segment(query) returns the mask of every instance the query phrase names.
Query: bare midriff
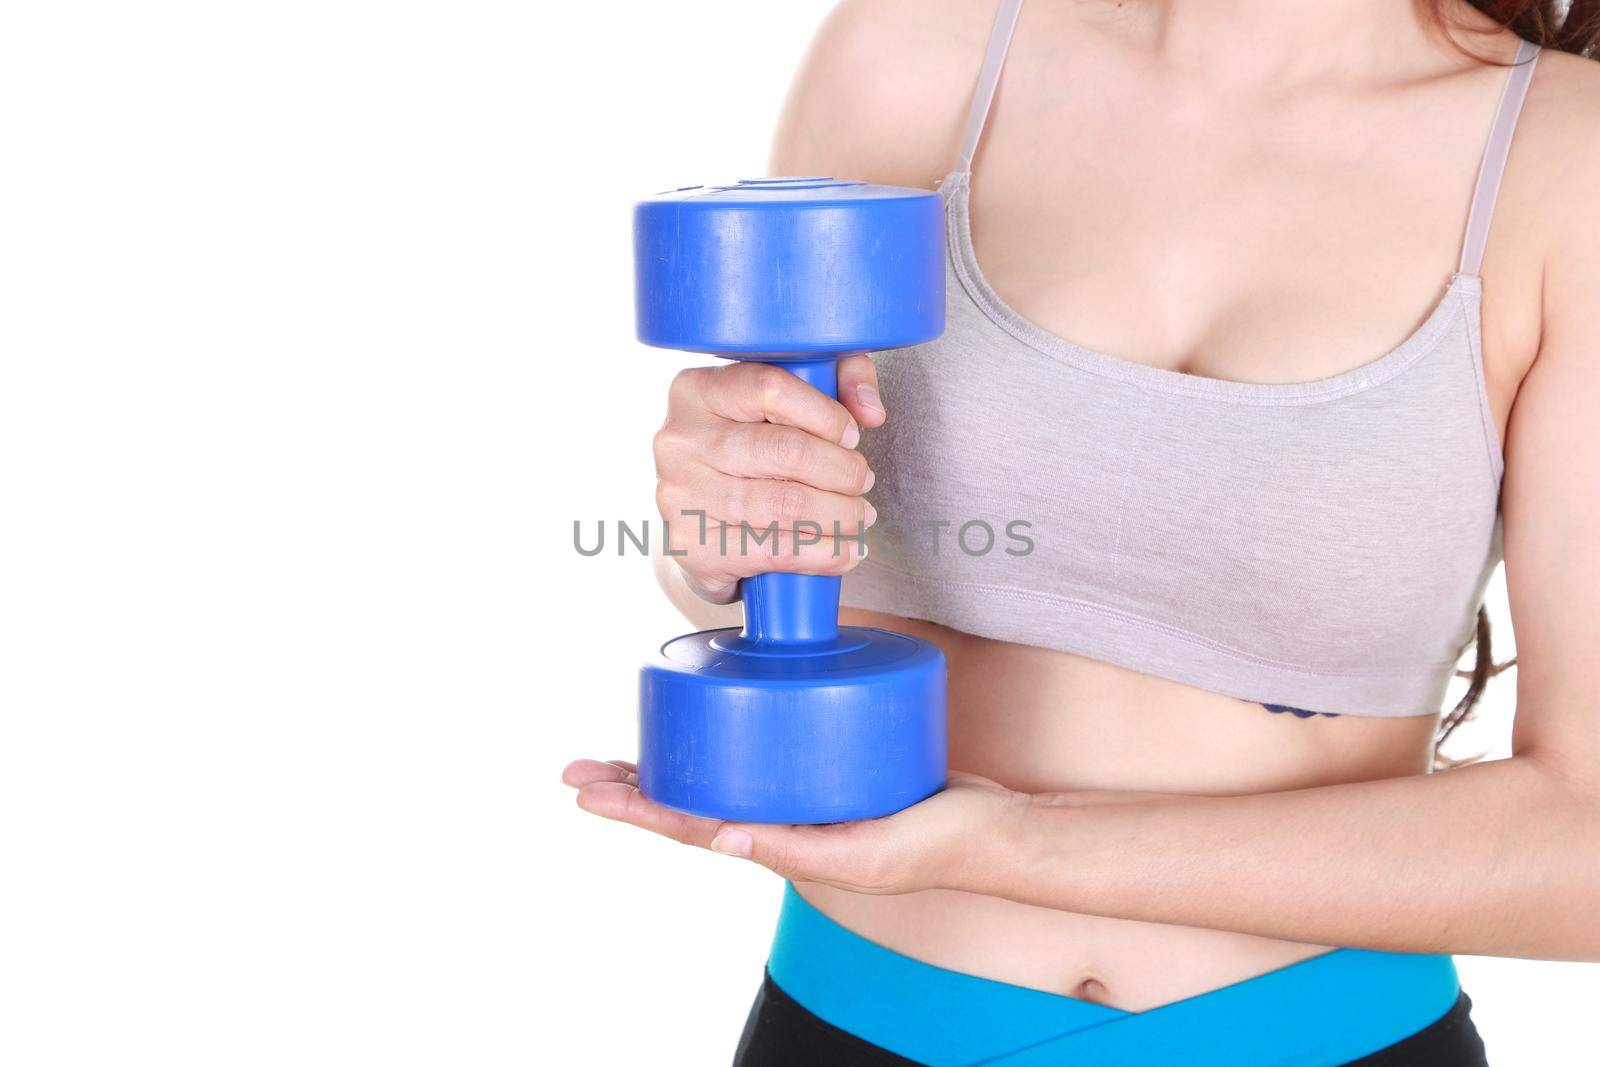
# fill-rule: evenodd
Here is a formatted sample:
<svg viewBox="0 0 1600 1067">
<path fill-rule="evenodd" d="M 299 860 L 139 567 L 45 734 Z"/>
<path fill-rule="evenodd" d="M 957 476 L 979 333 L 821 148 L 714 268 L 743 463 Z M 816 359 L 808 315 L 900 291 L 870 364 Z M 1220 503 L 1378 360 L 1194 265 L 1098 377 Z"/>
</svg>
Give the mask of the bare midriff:
<svg viewBox="0 0 1600 1067">
<path fill-rule="evenodd" d="M 1299 717 L 1061 652 L 988 640 L 927 623 L 851 609 L 844 621 L 904 631 L 938 643 L 948 658 L 950 763 L 953 768 L 986 776 L 1018 791 L 1126 790 L 1197 795 L 1253 794 L 1426 773 L 1436 718 Z M 875 943 L 936 966 L 1137 1012 L 1241 981 L 1323 952 L 1329 948 L 1228 932 L 1076 914 L 957 891 L 935 890 L 896 896 L 868 896 L 808 883 L 797 886 L 804 897 L 836 921 Z"/>
</svg>

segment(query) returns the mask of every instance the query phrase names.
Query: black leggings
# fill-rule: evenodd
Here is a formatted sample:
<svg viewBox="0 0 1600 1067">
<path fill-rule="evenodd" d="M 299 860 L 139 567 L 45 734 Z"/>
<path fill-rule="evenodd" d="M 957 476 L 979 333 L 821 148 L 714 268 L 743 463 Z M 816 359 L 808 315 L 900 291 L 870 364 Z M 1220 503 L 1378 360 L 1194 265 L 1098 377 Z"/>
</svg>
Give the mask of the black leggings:
<svg viewBox="0 0 1600 1067">
<path fill-rule="evenodd" d="M 915 1062 L 871 1044 L 816 1017 L 782 991 L 767 977 L 756 997 L 734 1058 L 734 1067 L 922 1067 Z M 1470 1017 L 1470 999 L 1463 993 L 1446 1015 L 1433 1024 L 1391 1046 L 1356 1060 L 1344 1067 L 1487 1067 L 1484 1046 Z M 1181 1065 L 1151 1065 L 1155 1067 L 1177 1067 Z M 1089 1063 L 1071 1067 L 1094 1067 Z"/>
</svg>

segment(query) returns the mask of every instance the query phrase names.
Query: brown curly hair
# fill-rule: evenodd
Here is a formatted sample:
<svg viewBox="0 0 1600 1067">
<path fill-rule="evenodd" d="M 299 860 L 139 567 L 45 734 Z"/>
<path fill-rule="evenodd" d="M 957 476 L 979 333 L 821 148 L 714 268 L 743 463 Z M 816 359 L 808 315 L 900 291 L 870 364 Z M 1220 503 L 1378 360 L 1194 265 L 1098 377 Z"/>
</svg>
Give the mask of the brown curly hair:
<svg viewBox="0 0 1600 1067">
<path fill-rule="evenodd" d="M 1473 8 L 1527 40 L 1547 48 L 1595 59 L 1600 41 L 1600 0 L 1467 0 Z M 1450 0 L 1417 0 L 1425 15 L 1448 31 L 1462 28 L 1458 20 L 1452 18 L 1451 9 L 1457 6 Z"/>
</svg>

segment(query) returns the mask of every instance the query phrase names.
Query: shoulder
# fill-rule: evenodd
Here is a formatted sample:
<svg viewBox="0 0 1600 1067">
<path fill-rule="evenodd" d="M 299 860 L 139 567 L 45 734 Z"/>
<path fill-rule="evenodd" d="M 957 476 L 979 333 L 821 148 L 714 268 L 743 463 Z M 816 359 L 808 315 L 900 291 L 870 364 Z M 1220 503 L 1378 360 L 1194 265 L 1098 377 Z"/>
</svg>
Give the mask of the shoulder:
<svg viewBox="0 0 1600 1067">
<path fill-rule="evenodd" d="M 1600 243 L 1594 242 L 1591 214 L 1600 204 L 1600 62 L 1548 49 L 1541 55 L 1513 141 L 1485 266 L 1486 331 L 1502 350 L 1521 354 L 1508 365 L 1524 373 L 1551 338 L 1571 328 L 1567 320 L 1577 314 L 1587 315 L 1600 282 Z"/>
<path fill-rule="evenodd" d="M 1555 108 L 1564 117 L 1586 113 L 1592 119 L 1600 122 L 1600 113 L 1596 113 L 1596 106 L 1600 104 L 1600 61 L 1551 49 L 1541 52 L 1533 92 Z"/>
<path fill-rule="evenodd" d="M 1527 106 L 1531 132 L 1548 151 L 1583 165 L 1600 164 L 1600 62 L 1562 52 L 1546 50 L 1542 55 L 1531 86 Z"/>
<path fill-rule="evenodd" d="M 1486 278 L 1485 299 L 1490 302 L 1490 285 L 1521 295 L 1517 302 L 1526 308 L 1522 368 L 1529 371 L 1537 363 L 1579 362 L 1587 368 L 1600 368 L 1593 358 L 1600 345 L 1600 319 L 1593 314 L 1595 293 L 1600 293 L 1600 242 L 1594 241 L 1595 219 L 1600 212 L 1600 62 L 1555 50 L 1541 54 L 1517 131 L 1496 217 L 1496 241 L 1507 256 L 1494 278 Z"/>
<path fill-rule="evenodd" d="M 1592 227 L 1588 221 L 1600 194 L 1600 62 L 1549 49 L 1541 55 L 1513 146 L 1514 172 L 1522 198 L 1542 206 L 1542 211 L 1528 213 L 1541 219 L 1551 247 L 1561 247 L 1560 235 L 1588 230 L 1584 243 L 1592 246 Z"/>
<path fill-rule="evenodd" d="M 930 187 L 953 166 L 961 129 L 996 8 L 996 0 L 956 0 L 931 5 L 922 0 L 844 0 L 833 9 L 815 35 L 787 96 L 774 143 L 771 162 L 772 173 L 822 173 L 902 185 Z"/>
<path fill-rule="evenodd" d="M 1524 217 L 1538 219 L 1540 245 L 1546 250 L 1545 265 L 1547 319 L 1558 307 L 1579 308 L 1587 318 L 1600 280 L 1600 243 L 1594 240 L 1593 214 L 1600 206 L 1600 61 L 1549 50 L 1542 55 L 1530 92 L 1524 119 L 1514 150 L 1525 178 L 1519 183 Z"/>
</svg>

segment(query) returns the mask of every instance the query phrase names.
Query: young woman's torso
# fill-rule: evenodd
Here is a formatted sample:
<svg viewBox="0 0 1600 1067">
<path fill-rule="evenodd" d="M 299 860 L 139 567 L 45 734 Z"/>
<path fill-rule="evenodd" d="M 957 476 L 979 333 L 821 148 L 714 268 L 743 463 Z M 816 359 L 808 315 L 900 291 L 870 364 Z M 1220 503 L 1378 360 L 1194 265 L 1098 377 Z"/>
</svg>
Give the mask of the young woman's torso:
<svg viewBox="0 0 1600 1067">
<path fill-rule="evenodd" d="M 1393 348 L 1423 322 L 1456 267 L 1467 210 L 1505 70 L 1451 55 L 1447 45 L 1403 41 L 1370 72 L 1317 76 L 1291 62 L 1271 91 L 1260 67 L 1224 54 L 1190 60 L 1159 47 L 1150 24 L 1107 6 L 1033 4 L 1022 15 L 970 188 L 973 248 L 989 284 L 1013 309 L 1044 329 L 1117 358 L 1206 377 L 1264 383 L 1311 381 L 1347 371 Z M 1064 652 L 987 640 L 916 620 L 850 610 L 846 621 L 907 630 L 938 642 L 950 660 L 951 764 L 1030 792 L 1095 789 L 1222 794 L 1273 791 L 1426 772 L 1436 718 L 1299 717 Z M 1136 1010 L 1172 1001 L 1288 964 L 1323 949 L 1234 934 L 1069 914 L 952 892 L 871 898 L 804 884 L 801 893 L 842 924 L 886 946 L 942 967 Z M 1521 133 L 1484 268 L 1484 374 L 1490 417 L 1501 440 L 1518 383 L 1536 351 L 1539 323 L 1539 230 L 1526 224 L 1536 183 L 1518 163 L 1538 136 Z M 971 48 L 950 53 L 948 78 L 970 92 L 994 9 L 989 1 L 973 4 Z M 1488 54 L 1509 57 L 1516 42 L 1504 35 L 1477 42 Z M 1525 127 L 1537 126 L 1537 84 Z M 1242 34 L 1234 43 L 1243 57 L 1252 45 Z"/>
</svg>

